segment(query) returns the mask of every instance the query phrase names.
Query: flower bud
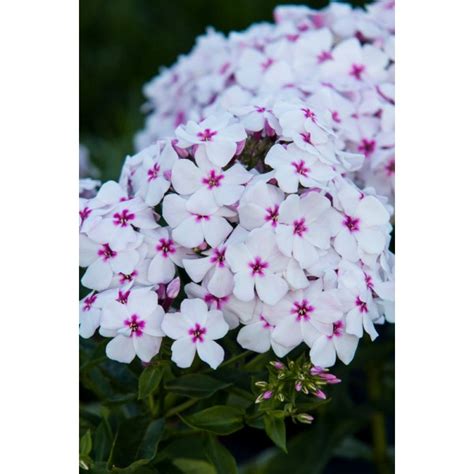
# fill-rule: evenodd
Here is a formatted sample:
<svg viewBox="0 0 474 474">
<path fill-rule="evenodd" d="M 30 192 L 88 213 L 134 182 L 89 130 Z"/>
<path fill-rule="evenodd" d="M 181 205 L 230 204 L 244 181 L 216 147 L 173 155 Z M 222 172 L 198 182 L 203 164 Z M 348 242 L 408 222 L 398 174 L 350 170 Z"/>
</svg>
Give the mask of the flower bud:
<svg viewBox="0 0 474 474">
<path fill-rule="evenodd" d="M 324 373 L 324 369 L 320 367 L 316 366 L 312 366 L 310 370 L 310 374 L 314 376 Z"/>
<path fill-rule="evenodd" d="M 263 393 L 263 399 L 266 400 L 270 399 L 272 397 L 273 393 L 271 390 L 268 390 Z"/>
<path fill-rule="evenodd" d="M 279 361 L 271 361 L 270 364 L 278 370 L 282 370 L 285 367 L 283 363 Z"/>
<path fill-rule="evenodd" d="M 307 424 L 311 424 L 314 420 L 314 417 L 306 413 L 301 413 L 296 416 L 297 421 L 298 421 L 301 423 Z"/>
<path fill-rule="evenodd" d="M 177 297 L 180 291 L 181 285 L 180 277 L 177 277 L 171 281 L 168 285 L 166 291 L 167 297 L 173 299 Z"/>
<path fill-rule="evenodd" d="M 295 383 L 295 390 L 298 392 L 300 392 L 303 387 L 302 383 L 298 381 L 298 382 Z"/>
<path fill-rule="evenodd" d="M 257 381 L 256 383 L 255 381 L 255 386 L 259 387 L 260 388 L 266 388 L 267 386 L 267 382 L 263 381 Z"/>
<path fill-rule="evenodd" d="M 325 400 L 327 398 L 325 393 L 322 390 L 318 389 L 314 392 L 314 395 L 318 398 Z"/>
</svg>

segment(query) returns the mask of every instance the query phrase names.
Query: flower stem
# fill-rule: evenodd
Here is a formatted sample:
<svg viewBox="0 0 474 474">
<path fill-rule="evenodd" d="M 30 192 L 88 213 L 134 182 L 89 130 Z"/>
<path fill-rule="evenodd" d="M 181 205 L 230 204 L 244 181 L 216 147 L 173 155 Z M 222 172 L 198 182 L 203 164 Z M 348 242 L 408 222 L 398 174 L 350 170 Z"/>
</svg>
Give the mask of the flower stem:
<svg viewBox="0 0 474 474">
<path fill-rule="evenodd" d="M 200 400 L 196 399 L 190 399 L 183 403 L 173 408 L 172 408 L 165 413 L 164 418 L 168 418 L 178 414 L 190 407 L 192 406 Z"/>
</svg>

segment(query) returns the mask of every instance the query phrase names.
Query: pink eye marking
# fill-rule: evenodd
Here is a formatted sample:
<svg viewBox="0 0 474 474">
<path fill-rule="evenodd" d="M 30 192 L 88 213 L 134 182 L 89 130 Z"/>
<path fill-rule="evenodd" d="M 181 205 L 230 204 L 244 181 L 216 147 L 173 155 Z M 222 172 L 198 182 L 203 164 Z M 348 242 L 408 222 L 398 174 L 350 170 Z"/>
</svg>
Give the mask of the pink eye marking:
<svg viewBox="0 0 474 474">
<path fill-rule="evenodd" d="M 327 337 L 328 339 L 332 339 L 334 336 L 339 337 L 343 334 L 344 325 L 343 321 L 339 320 L 340 321 L 337 321 L 332 324 L 333 328 L 333 332 L 332 335 L 328 335 Z"/>
<path fill-rule="evenodd" d="M 296 220 L 293 223 L 293 234 L 302 237 L 304 233 L 308 230 L 307 226 L 305 224 L 305 218 L 300 218 L 302 219 Z"/>
<path fill-rule="evenodd" d="M 79 211 L 79 214 L 81 219 L 81 223 L 85 221 L 84 220 L 88 218 L 92 211 L 92 209 L 85 207 L 83 210 Z"/>
<path fill-rule="evenodd" d="M 298 34 L 287 34 L 286 37 L 290 42 L 296 42 L 299 38 L 300 35 Z"/>
<path fill-rule="evenodd" d="M 177 115 L 176 115 L 174 123 L 175 125 L 175 127 L 177 127 L 182 124 L 185 123 L 186 116 L 184 111 L 178 111 Z"/>
<path fill-rule="evenodd" d="M 359 151 L 364 154 L 367 159 L 369 157 L 374 153 L 376 144 L 375 140 L 372 140 L 362 139 L 361 143 L 358 146 L 358 151 Z"/>
<path fill-rule="evenodd" d="M 326 61 L 334 59 L 330 51 L 323 51 L 317 56 L 317 60 L 319 64 L 320 64 Z"/>
<path fill-rule="evenodd" d="M 128 282 L 130 282 L 139 274 L 134 270 L 129 274 L 119 273 L 119 281 L 121 285 L 122 285 Z"/>
<path fill-rule="evenodd" d="M 265 209 L 267 214 L 265 217 L 265 221 L 267 222 L 271 222 L 271 226 L 275 228 L 278 224 L 279 213 L 279 206 L 275 204 L 273 208 L 267 208 Z"/>
<path fill-rule="evenodd" d="M 117 254 L 117 252 L 111 249 L 108 243 L 104 244 L 103 244 L 101 248 L 97 252 L 100 257 L 102 257 L 102 260 L 105 261 L 109 260 L 110 258 L 114 258 Z"/>
<path fill-rule="evenodd" d="M 268 70 L 268 69 L 274 62 L 275 61 L 271 58 L 268 58 L 267 60 L 262 63 L 261 62 L 261 66 L 264 71 Z"/>
<path fill-rule="evenodd" d="M 325 26 L 325 19 L 323 15 L 318 13 L 318 14 L 311 15 L 311 17 L 310 18 L 313 24 L 316 29 L 319 29 Z"/>
<path fill-rule="evenodd" d="M 200 140 L 204 142 L 208 141 L 212 141 L 213 137 L 219 132 L 211 130 L 208 128 L 207 127 L 204 131 L 200 132 L 197 133 L 197 135 L 200 139 Z"/>
<path fill-rule="evenodd" d="M 257 256 L 253 261 L 249 263 L 249 266 L 252 272 L 252 276 L 258 275 L 260 276 L 264 276 L 264 270 L 269 266 L 268 262 L 263 261 L 260 257 Z"/>
<path fill-rule="evenodd" d="M 392 159 L 386 164 L 385 169 L 386 173 L 388 176 L 392 176 L 395 172 L 395 161 L 396 160 Z"/>
<path fill-rule="evenodd" d="M 167 254 L 172 254 L 176 252 L 176 248 L 173 240 L 169 239 L 161 238 L 156 246 L 156 251 L 160 253 L 161 251 L 161 255 L 165 258 L 166 258 L 170 255 Z"/>
<path fill-rule="evenodd" d="M 94 294 L 90 296 L 85 298 L 84 301 L 83 307 L 83 311 L 90 311 L 97 298 L 97 295 Z"/>
<path fill-rule="evenodd" d="M 211 189 L 215 187 L 219 187 L 221 185 L 221 181 L 224 177 L 224 175 L 222 174 L 216 174 L 215 170 L 211 170 L 207 178 L 203 178 L 202 180 L 203 184 L 207 185 L 208 189 Z"/>
<path fill-rule="evenodd" d="M 338 111 L 333 111 L 331 115 L 332 115 L 332 117 L 333 121 L 337 123 L 341 123 L 341 119 L 339 115 Z"/>
<path fill-rule="evenodd" d="M 307 321 L 311 318 L 311 313 L 314 312 L 315 308 L 305 299 L 304 299 L 300 302 L 294 302 L 293 307 L 291 310 L 291 313 L 296 315 L 297 322 L 302 320 Z"/>
<path fill-rule="evenodd" d="M 316 116 L 314 112 L 311 109 L 307 108 L 302 108 L 301 110 L 304 114 L 305 118 L 309 118 L 312 122 L 316 122 Z"/>
<path fill-rule="evenodd" d="M 360 222 L 360 218 L 353 218 L 350 216 L 346 215 L 343 223 L 349 230 L 352 233 L 360 230 L 359 226 Z"/>
<path fill-rule="evenodd" d="M 232 65 L 228 62 L 227 62 L 223 64 L 219 70 L 219 73 L 223 75 L 224 74 L 225 74 L 230 67 Z"/>
<path fill-rule="evenodd" d="M 301 132 L 300 135 L 305 143 L 312 144 L 311 139 L 311 134 L 308 132 Z"/>
<path fill-rule="evenodd" d="M 355 301 L 355 305 L 359 308 L 360 313 L 368 313 L 368 310 L 367 303 L 366 303 L 361 300 L 359 296 L 358 296 Z"/>
<path fill-rule="evenodd" d="M 209 221 L 210 217 L 211 216 L 203 215 L 193 214 L 195 217 L 195 222 L 201 222 L 202 220 L 207 221 Z"/>
<path fill-rule="evenodd" d="M 118 292 L 118 297 L 117 295 L 116 301 L 122 304 L 127 304 L 129 295 L 130 295 L 130 290 L 123 292 L 120 289 Z"/>
<path fill-rule="evenodd" d="M 255 106 L 255 110 L 259 113 L 263 113 L 267 110 L 266 109 L 265 107 Z"/>
<path fill-rule="evenodd" d="M 217 248 L 213 249 L 213 252 L 210 261 L 211 263 L 215 264 L 221 268 L 225 266 L 225 257 L 226 249 L 225 247 L 220 250 Z"/>
<path fill-rule="evenodd" d="M 266 329 L 274 328 L 276 326 L 274 326 L 268 322 L 268 321 L 264 316 L 263 314 L 260 314 L 259 318 L 263 323 L 263 327 Z"/>
<path fill-rule="evenodd" d="M 145 321 L 139 319 L 139 317 L 135 314 L 130 317 L 131 318 L 124 321 L 125 326 L 130 328 L 131 330 L 131 336 L 135 336 L 139 337 L 143 335 L 143 329 L 145 326 Z"/>
<path fill-rule="evenodd" d="M 350 69 L 349 75 L 353 76 L 355 79 L 361 81 L 362 79 L 362 74 L 365 70 L 365 66 L 360 64 L 353 64 L 351 70 Z"/>
<path fill-rule="evenodd" d="M 301 160 L 298 162 L 292 162 L 291 164 L 294 168 L 296 173 L 305 177 L 307 177 L 310 170 L 311 169 L 307 167 L 305 161 Z"/>
<path fill-rule="evenodd" d="M 196 323 L 194 327 L 195 328 L 190 328 L 188 332 L 189 335 L 192 336 L 192 340 L 194 343 L 198 342 L 202 342 L 204 341 L 204 337 L 202 337 L 206 334 L 207 330 L 205 327 L 201 327 L 199 323 Z"/>
<path fill-rule="evenodd" d="M 228 295 L 220 298 L 215 296 L 210 293 L 207 293 L 204 297 L 204 301 L 208 304 L 214 304 L 216 308 L 220 310 L 226 304 L 229 299 Z"/>
<path fill-rule="evenodd" d="M 374 289 L 373 280 L 371 276 L 367 274 L 364 273 L 364 277 L 367 288 L 371 290 L 372 291 Z"/>
<path fill-rule="evenodd" d="M 148 182 L 152 181 L 158 178 L 160 167 L 157 163 L 155 163 L 152 168 L 148 169 L 147 173 L 148 179 L 147 177 Z"/>
<path fill-rule="evenodd" d="M 121 213 L 118 212 L 113 215 L 114 221 L 114 225 L 119 226 L 123 228 L 128 226 L 129 222 L 130 221 L 135 219 L 135 214 L 128 211 L 128 209 L 124 209 Z"/>
</svg>

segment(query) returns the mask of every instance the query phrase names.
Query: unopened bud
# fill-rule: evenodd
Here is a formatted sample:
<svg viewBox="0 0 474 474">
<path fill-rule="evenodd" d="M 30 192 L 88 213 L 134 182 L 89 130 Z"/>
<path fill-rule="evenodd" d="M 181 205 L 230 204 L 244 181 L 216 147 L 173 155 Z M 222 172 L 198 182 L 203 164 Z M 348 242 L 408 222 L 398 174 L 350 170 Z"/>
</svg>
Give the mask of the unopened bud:
<svg viewBox="0 0 474 474">
<path fill-rule="evenodd" d="M 282 370 L 285 367 L 283 363 L 279 361 L 271 361 L 270 364 L 278 370 Z"/>
<path fill-rule="evenodd" d="M 314 392 L 314 395 L 318 398 L 325 400 L 327 398 L 325 393 L 322 390 L 318 389 Z"/>
<path fill-rule="evenodd" d="M 171 281 L 168 285 L 166 291 L 167 297 L 173 299 L 177 297 L 180 291 L 181 285 L 180 277 L 177 277 Z"/>
<path fill-rule="evenodd" d="M 266 400 L 270 399 L 272 397 L 273 393 L 271 390 L 268 390 L 263 393 L 263 399 Z"/>
<path fill-rule="evenodd" d="M 324 369 L 320 367 L 316 366 L 312 366 L 310 370 L 310 374 L 314 376 L 324 373 Z"/>
<path fill-rule="evenodd" d="M 267 386 L 267 382 L 263 381 L 257 381 L 256 383 L 255 381 L 255 386 L 262 388 L 265 388 Z"/>
<path fill-rule="evenodd" d="M 296 382 L 295 385 L 295 389 L 298 393 L 299 392 L 302 390 L 303 386 L 301 382 Z"/>
<path fill-rule="evenodd" d="M 306 413 L 301 413 L 296 416 L 297 421 L 298 421 L 301 423 L 307 424 L 311 424 L 314 420 L 314 417 Z"/>
</svg>

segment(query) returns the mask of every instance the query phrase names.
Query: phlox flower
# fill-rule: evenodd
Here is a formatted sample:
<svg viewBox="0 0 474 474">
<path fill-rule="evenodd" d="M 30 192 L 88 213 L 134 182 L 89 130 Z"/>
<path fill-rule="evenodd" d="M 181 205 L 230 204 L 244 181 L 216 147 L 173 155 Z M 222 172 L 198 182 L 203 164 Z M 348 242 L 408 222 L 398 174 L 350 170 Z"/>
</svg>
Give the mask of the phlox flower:
<svg viewBox="0 0 474 474">
<path fill-rule="evenodd" d="M 100 325 L 101 317 L 101 307 L 100 309 L 98 298 L 100 298 L 100 293 L 93 292 L 90 293 L 79 302 L 79 333 L 82 338 L 90 338 L 95 332 Z"/>
</svg>

